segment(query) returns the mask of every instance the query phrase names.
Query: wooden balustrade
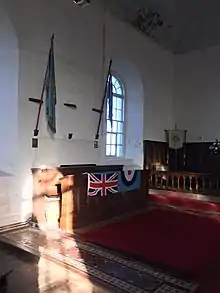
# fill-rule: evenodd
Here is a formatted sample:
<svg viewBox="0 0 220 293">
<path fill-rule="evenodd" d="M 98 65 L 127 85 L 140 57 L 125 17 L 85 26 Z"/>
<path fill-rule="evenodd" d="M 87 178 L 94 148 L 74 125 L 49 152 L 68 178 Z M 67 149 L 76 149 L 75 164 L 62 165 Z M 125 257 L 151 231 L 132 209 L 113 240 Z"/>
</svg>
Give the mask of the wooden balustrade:
<svg viewBox="0 0 220 293">
<path fill-rule="evenodd" d="M 207 194 L 214 195 L 220 195 L 220 177 L 211 174 L 197 173 L 178 172 L 158 171 L 151 171 L 149 175 L 149 187 L 152 189 L 158 189 L 171 190 L 189 193 Z"/>
</svg>

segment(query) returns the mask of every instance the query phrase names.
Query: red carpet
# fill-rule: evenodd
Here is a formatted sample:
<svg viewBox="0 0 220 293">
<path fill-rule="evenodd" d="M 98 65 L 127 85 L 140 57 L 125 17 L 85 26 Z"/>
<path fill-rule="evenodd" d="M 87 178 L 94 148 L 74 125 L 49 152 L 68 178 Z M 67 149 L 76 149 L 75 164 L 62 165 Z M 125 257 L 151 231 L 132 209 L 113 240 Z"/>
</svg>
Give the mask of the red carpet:
<svg viewBox="0 0 220 293">
<path fill-rule="evenodd" d="M 159 204 L 169 205 L 182 208 L 186 210 L 192 210 L 209 213 L 209 212 L 213 213 L 220 213 L 220 205 L 219 203 L 215 203 L 207 202 L 199 200 L 187 198 L 183 196 L 181 196 L 181 193 L 175 192 L 167 192 L 163 194 L 150 194 L 150 200 L 152 203 Z"/>
<path fill-rule="evenodd" d="M 153 261 L 170 267 L 188 272 L 201 284 L 201 288 L 196 292 L 203 293 L 208 293 L 220 292 L 220 283 L 218 280 L 220 276 L 220 253 L 220 220 L 218 219 L 192 215 L 175 211 L 156 209 L 122 222 L 112 224 L 92 232 L 84 234 L 84 238 L 88 241 L 108 247 L 129 254 L 138 256 L 147 261 Z"/>
</svg>

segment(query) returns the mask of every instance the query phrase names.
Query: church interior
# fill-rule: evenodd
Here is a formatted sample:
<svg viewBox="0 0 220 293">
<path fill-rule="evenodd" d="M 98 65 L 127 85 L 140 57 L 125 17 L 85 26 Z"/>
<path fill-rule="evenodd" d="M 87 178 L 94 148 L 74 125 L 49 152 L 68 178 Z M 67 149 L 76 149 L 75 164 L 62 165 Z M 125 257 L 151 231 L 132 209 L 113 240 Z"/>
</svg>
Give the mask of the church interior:
<svg viewBox="0 0 220 293">
<path fill-rule="evenodd" d="M 19 289 L 23 293 L 133 293 L 220 293 L 220 132 L 219 128 L 220 90 L 220 2 L 216 0 L 166 0 L 0 0 L 0 74 L 1 116 L 0 131 L 2 139 L 0 146 L 0 268 L 0 293 L 15 293 Z"/>
</svg>

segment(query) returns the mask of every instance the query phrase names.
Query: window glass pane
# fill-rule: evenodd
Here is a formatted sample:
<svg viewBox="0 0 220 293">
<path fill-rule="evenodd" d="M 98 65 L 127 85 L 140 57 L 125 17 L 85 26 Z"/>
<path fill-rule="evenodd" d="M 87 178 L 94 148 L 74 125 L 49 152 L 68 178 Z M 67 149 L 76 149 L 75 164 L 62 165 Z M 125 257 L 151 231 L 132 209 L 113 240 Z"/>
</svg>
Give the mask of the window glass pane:
<svg viewBox="0 0 220 293">
<path fill-rule="evenodd" d="M 117 122 L 115 121 L 113 121 L 112 126 L 112 132 L 118 133 L 117 132 Z"/>
<path fill-rule="evenodd" d="M 116 87 L 114 85 L 112 88 L 113 94 L 116 94 L 117 92 Z"/>
<path fill-rule="evenodd" d="M 120 85 L 117 89 L 116 87 L 116 91 L 118 95 L 122 95 L 123 94 L 122 91 L 122 89 Z"/>
<path fill-rule="evenodd" d="M 112 84 L 115 85 L 116 81 L 116 79 L 113 75 L 112 77 Z"/>
<path fill-rule="evenodd" d="M 121 121 L 122 121 L 122 111 L 121 110 L 117 110 L 117 114 L 116 112 L 117 117 L 116 120 Z"/>
<path fill-rule="evenodd" d="M 111 133 L 107 133 L 106 138 L 106 144 L 111 144 Z"/>
<path fill-rule="evenodd" d="M 114 85 L 117 91 L 118 88 L 120 88 L 120 84 L 116 78 L 114 84 Z"/>
<path fill-rule="evenodd" d="M 117 120 L 117 110 L 113 109 L 113 120 Z"/>
<path fill-rule="evenodd" d="M 111 146 L 110 145 L 106 145 L 106 156 L 110 156 L 111 154 Z"/>
<path fill-rule="evenodd" d="M 117 107 L 117 97 L 113 96 L 113 109 L 116 109 Z"/>
<path fill-rule="evenodd" d="M 119 133 L 123 133 L 123 123 L 121 122 L 117 122 L 117 132 Z"/>
<path fill-rule="evenodd" d="M 123 135 L 122 134 L 118 134 L 117 137 L 117 145 L 122 145 L 123 143 Z"/>
<path fill-rule="evenodd" d="M 117 146 L 117 157 L 121 157 L 123 154 L 123 150 L 122 146 Z"/>
<path fill-rule="evenodd" d="M 111 124 L 110 120 L 107 120 L 107 132 L 111 132 L 112 130 Z"/>
<path fill-rule="evenodd" d="M 111 144 L 117 145 L 116 144 L 116 134 L 111 134 Z"/>
<path fill-rule="evenodd" d="M 121 98 L 117 98 L 117 108 L 118 110 L 122 110 L 122 99 Z"/>
<path fill-rule="evenodd" d="M 112 75 L 113 91 L 113 110 L 112 125 L 109 118 L 109 100 L 107 100 L 106 107 L 106 156 L 114 156 L 121 157 L 123 156 L 124 134 L 123 136 L 124 126 L 124 102 L 123 89 L 121 85 L 119 80 L 113 76 Z"/>
<path fill-rule="evenodd" d="M 111 156 L 116 156 L 116 146 L 115 145 L 111 145 Z"/>
</svg>

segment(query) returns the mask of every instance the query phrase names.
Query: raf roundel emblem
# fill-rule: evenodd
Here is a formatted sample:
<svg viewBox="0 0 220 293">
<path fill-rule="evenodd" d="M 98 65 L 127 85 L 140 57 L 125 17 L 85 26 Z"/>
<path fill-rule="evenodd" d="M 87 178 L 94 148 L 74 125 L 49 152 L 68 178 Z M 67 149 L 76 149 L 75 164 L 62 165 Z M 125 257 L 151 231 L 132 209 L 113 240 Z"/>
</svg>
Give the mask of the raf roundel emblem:
<svg viewBox="0 0 220 293">
<path fill-rule="evenodd" d="M 124 171 L 124 174 L 126 181 L 131 182 L 133 179 L 135 175 L 135 170 L 126 170 L 128 171 Z"/>
</svg>

